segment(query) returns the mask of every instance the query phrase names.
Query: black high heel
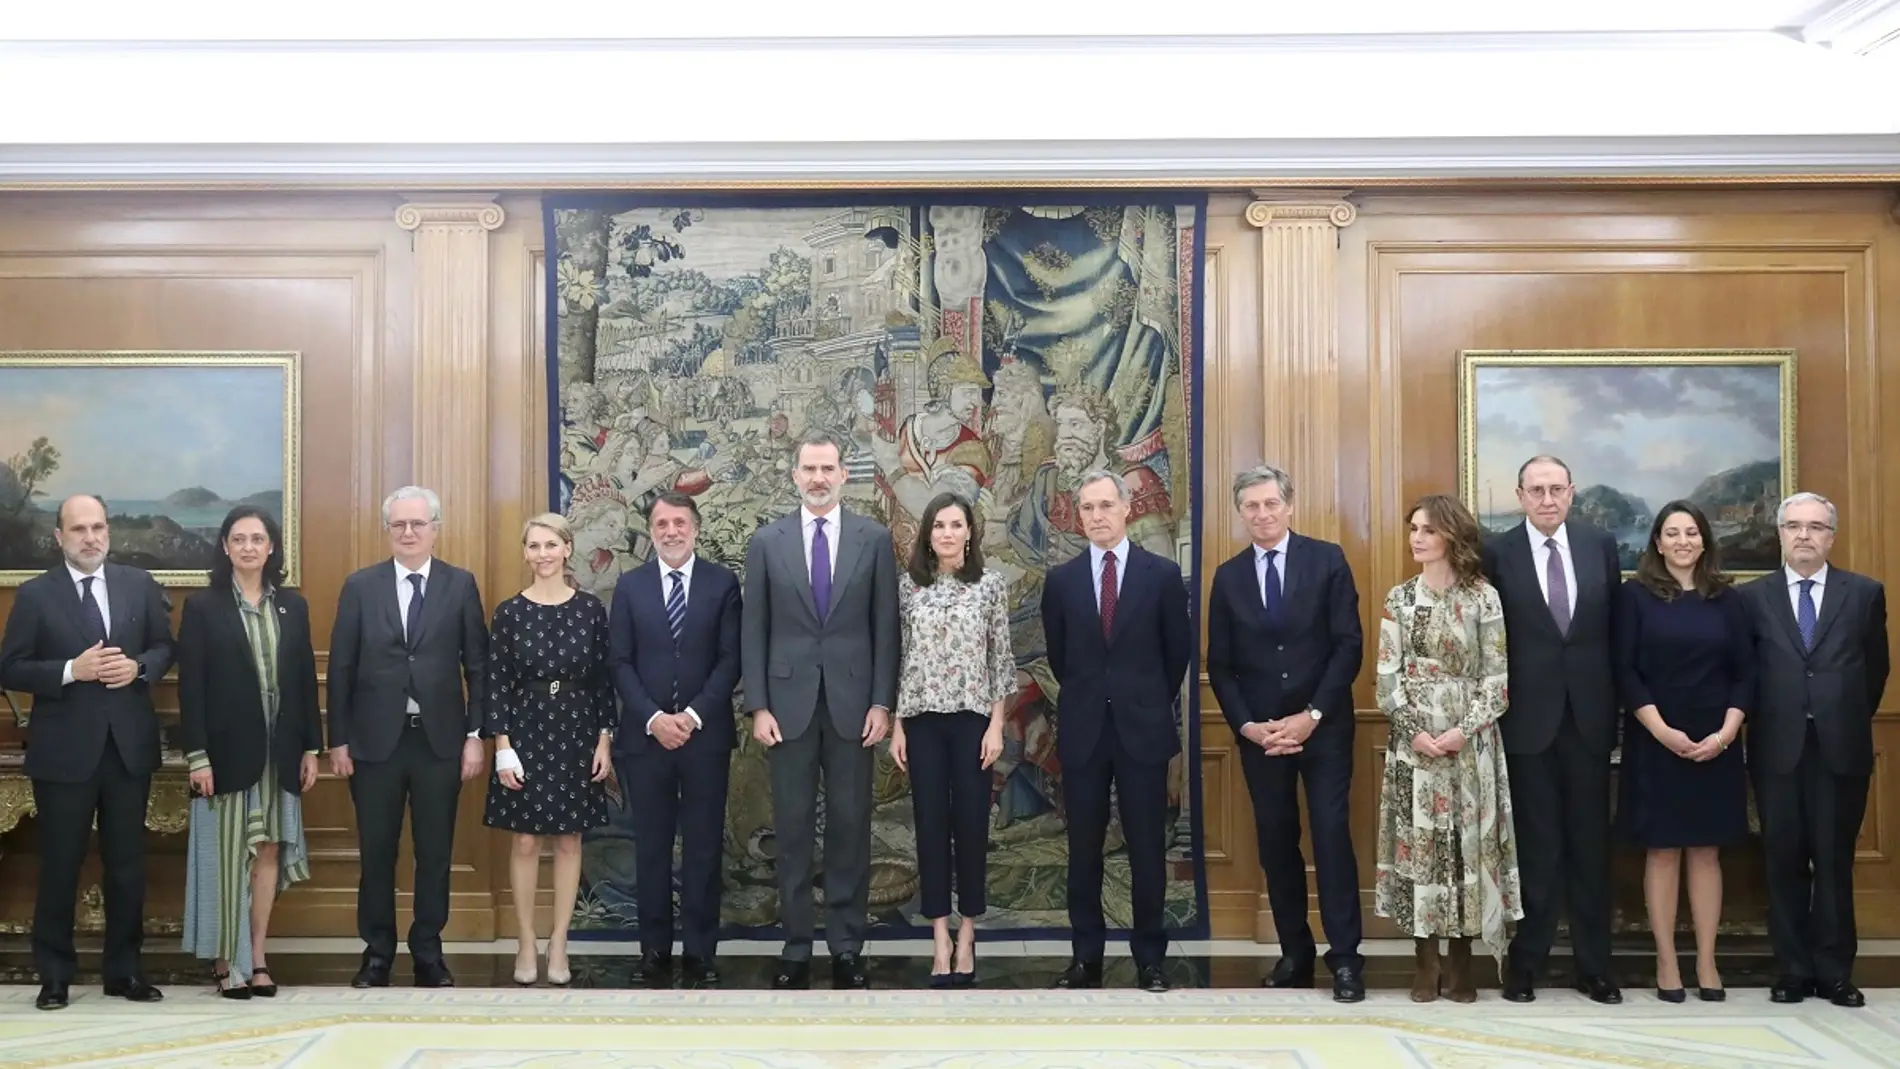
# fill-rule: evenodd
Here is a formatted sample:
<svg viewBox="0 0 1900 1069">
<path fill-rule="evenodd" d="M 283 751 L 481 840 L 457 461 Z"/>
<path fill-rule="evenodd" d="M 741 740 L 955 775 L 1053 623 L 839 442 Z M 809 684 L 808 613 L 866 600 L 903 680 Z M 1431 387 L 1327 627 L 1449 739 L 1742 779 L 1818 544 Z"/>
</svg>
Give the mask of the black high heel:
<svg viewBox="0 0 1900 1069">
<path fill-rule="evenodd" d="M 269 968 L 254 968 L 251 973 L 250 993 L 261 998 L 271 998 L 276 996 L 278 992 L 278 987 L 274 982 L 266 984 L 256 984 L 256 977 L 260 975 L 270 976 Z"/>
<path fill-rule="evenodd" d="M 950 986 L 954 988 L 968 988 L 974 986 L 976 977 L 975 967 L 976 963 L 976 946 L 973 939 L 971 949 L 971 967 L 969 971 L 955 971 L 955 958 L 953 952 L 952 971 L 950 975 Z"/>
<path fill-rule="evenodd" d="M 1657 996 L 1661 1001 L 1674 1004 L 1680 1004 L 1686 1002 L 1686 990 L 1682 987 L 1671 988 L 1667 989 L 1657 986 L 1656 991 Z"/>
<path fill-rule="evenodd" d="M 221 997 L 234 1000 L 249 1000 L 252 996 L 252 990 L 248 985 L 235 987 L 226 987 L 225 984 L 230 978 L 229 970 L 221 972 L 214 972 L 213 977 Z"/>
</svg>

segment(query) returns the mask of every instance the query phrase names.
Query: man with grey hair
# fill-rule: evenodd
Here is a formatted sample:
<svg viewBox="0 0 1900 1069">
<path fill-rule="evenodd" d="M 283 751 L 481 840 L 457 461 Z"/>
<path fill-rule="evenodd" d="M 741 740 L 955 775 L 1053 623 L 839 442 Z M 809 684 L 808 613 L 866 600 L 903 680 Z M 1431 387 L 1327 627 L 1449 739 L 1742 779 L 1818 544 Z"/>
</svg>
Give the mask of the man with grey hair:
<svg viewBox="0 0 1900 1069">
<path fill-rule="evenodd" d="M 1102 904 L 1105 841 L 1112 787 L 1118 800 L 1130 871 L 1133 926 L 1130 945 L 1139 987 L 1158 994 L 1170 989 L 1164 970 L 1168 768 L 1181 749 L 1174 708 L 1193 655 L 1193 631 L 1183 574 L 1173 560 L 1135 546 L 1128 537 L 1130 494 L 1122 476 L 1100 469 L 1082 474 L 1076 494 L 1080 525 L 1090 542 L 1087 551 L 1047 572 L 1040 608 L 1050 665 L 1059 684 L 1057 744 L 1067 813 L 1067 897 L 1073 949 L 1072 961 L 1055 985 L 1060 988 L 1100 987 L 1107 929 Z"/>
<path fill-rule="evenodd" d="M 1363 960 L 1358 951 L 1362 929 L 1357 866 L 1350 835 L 1350 790 L 1354 735 L 1352 685 L 1364 657 L 1357 588 L 1341 546 L 1292 532 L 1293 486 L 1287 473 L 1263 464 L 1240 474 L 1233 482 L 1233 501 L 1252 543 L 1216 570 L 1209 599 L 1207 668 L 1212 688 L 1240 744 L 1241 766 L 1252 800 L 1261 863 L 1282 956 L 1264 986 L 1311 988 L 1317 949 L 1309 926 L 1306 866 L 1300 847 L 1299 782 L 1304 779 L 1322 919 L 1330 945 L 1326 958 L 1336 1001 L 1356 1002 L 1364 999 Z"/>
<path fill-rule="evenodd" d="M 1890 669 L 1884 587 L 1879 581 L 1829 564 L 1838 528 L 1835 505 L 1815 493 L 1799 493 L 1784 500 L 1775 514 L 1784 566 L 1740 588 L 1754 621 L 1759 701 L 1750 718 L 1747 756 L 1755 785 L 1767 865 L 1769 932 L 1779 975 L 1770 992 L 1774 1003 L 1797 1003 L 1812 993 L 1843 1007 L 1863 1007 L 1865 997 L 1850 979 L 1857 948 L 1853 880 L 1856 840 L 1863 820 L 1875 753 L 1871 721 L 1883 695 Z"/>
<path fill-rule="evenodd" d="M 352 987 L 387 987 L 396 951 L 395 870 L 405 808 L 410 812 L 415 868 L 413 921 L 406 938 L 417 987 L 449 987 L 454 983 L 442 955 L 441 932 L 448 919 L 452 848 L 461 783 L 484 771 L 486 755 L 478 733 L 483 720 L 488 636 L 484 608 L 474 575 L 433 558 L 442 516 L 438 497 L 430 490 L 409 485 L 390 494 L 381 508 L 393 558 L 354 572 L 343 584 L 332 633 L 328 677 L 328 741 L 332 772 L 348 780 L 358 824 L 360 871 L 356 920 L 366 947 Z"/>
</svg>

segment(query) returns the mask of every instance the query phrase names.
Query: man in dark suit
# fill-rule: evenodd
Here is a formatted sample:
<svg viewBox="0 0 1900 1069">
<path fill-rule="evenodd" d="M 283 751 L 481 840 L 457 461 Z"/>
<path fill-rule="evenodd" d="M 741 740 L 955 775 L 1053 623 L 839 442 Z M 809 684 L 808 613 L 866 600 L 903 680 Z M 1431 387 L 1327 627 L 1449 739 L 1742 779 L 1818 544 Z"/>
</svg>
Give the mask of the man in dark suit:
<svg viewBox="0 0 1900 1069">
<path fill-rule="evenodd" d="M 632 972 L 635 986 L 667 987 L 673 969 L 673 846 L 676 835 L 682 840 L 681 906 L 684 952 L 683 984 L 708 989 L 720 983 L 714 962 L 720 916 L 723 839 L 731 751 L 737 746 L 731 700 L 740 672 L 741 595 L 737 578 L 721 564 L 695 556 L 701 516 L 692 496 L 670 490 L 658 496 L 648 509 L 648 527 L 658 556 L 617 580 L 611 607 L 609 667 L 621 705 L 623 719 L 615 737 L 622 790 L 635 822 L 640 928 L 643 951 Z"/>
<path fill-rule="evenodd" d="M 76 887 L 95 821 L 99 831 L 105 918 L 103 969 L 105 994 L 139 1002 L 159 1002 L 163 993 L 143 980 L 140 959 L 145 882 L 144 835 L 151 774 L 160 766 L 160 738 L 150 690 L 170 668 L 174 655 L 167 596 L 147 571 L 106 562 L 110 541 L 106 505 L 97 496 L 79 495 L 64 500 L 55 514 L 55 537 L 63 562 L 19 587 L 0 644 L 0 687 L 34 696 L 25 761 L 37 814 L 42 853 L 30 945 L 42 985 L 36 1004 L 42 1011 L 66 1007 L 77 963 L 73 935 Z"/>
<path fill-rule="evenodd" d="M 1621 993 L 1610 974 L 1609 809 L 1610 753 L 1615 743 L 1617 718 L 1610 625 L 1622 571 L 1614 537 L 1598 528 L 1567 521 L 1575 492 L 1568 466 L 1553 456 L 1536 456 L 1519 467 L 1517 496 L 1527 521 L 1486 541 L 1483 570 L 1501 598 L 1508 638 L 1510 710 L 1500 721 L 1511 785 L 1524 914 L 1509 949 L 1503 996 L 1512 1002 L 1531 1002 L 1557 934 L 1560 902 L 1567 902 L 1577 989 L 1601 1004 L 1621 1003 Z"/>
<path fill-rule="evenodd" d="M 1253 544 L 1217 568 L 1210 596 L 1208 674 L 1222 711 L 1239 740 L 1242 768 L 1252 800 L 1260 858 L 1282 954 L 1265 986 L 1311 988 L 1317 947 L 1309 926 L 1306 867 L 1300 846 L 1299 779 L 1304 778 L 1323 922 L 1330 946 L 1326 958 L 1336 1001 L 1356 1002 L 1364 999 L 1363 958 L 1358 952 L 1362 929 L 1357 866 L 1350 835 L 1350 791 L 1354 730 L 1352 686 L 1364 656 L 1357 588 L 1340 546 L 1292 533 L 1293 486 L 1286 472 L 1264 465 L 1239 474 L 1233 485 L 1235 504 Z"/>
<path fill-rule="evenodd" d="M 1795 1003 L 1814 993 L 1844 1007 L 1863 1007 L 1864 995 L 1850 980 L 1857 949 L 1853 881 L 1856 841 L 1865 811 L 1874 758 L 1871 720 L 1883 696 L 1890 669 L 1884 588 L 1881 582 L 1828 564 L 1838 524 L 1835 506 L 1817 494 L 1797 493 L 1776 511 L 1784 567 L 1741 587 L 1755 624 L 1759 701 L 1748 727 L 1748 760 L 1753 773 L 1767 863 L 1769 930 L 1780 976 L 1770 991 L 1774 1003 Z"/>
<path fill-rule="evenodd" d="M 483 772 L 486 755 L 478 733 L 483 716 L 487 639 L 483 605 L 474 575 L 432 557 L 442 515 L 434 492 L 407 486 L 391 494 L 381 508 L 394 558 L 357 571 L 344 581 L 332 634 L 328 673 L 330 762 L 335 775 L 349 779 L 358 825 L 360 862 L 358 924 L 366 948 L 352 987 L 387 987 L 396 949 L 395 869 L 405 808 L 410 811 L 415 869 L 413 918 L 407 939 L 417 987 L 450 987 L 455 983 L 442 957 L 440 932 L 448 920 L 452 848 L 461 782 Z"/>
<path fill-rule="evenodd" d="M 773 988 L 808 988 L 814 915 L 811 886 L 818 786 L 822 772 L 826 801 L 824 854 L 827 944 L 832 956 L 833 987 L 862 989 L 870 986 L 861 955 L 868 908 L 870 856 L 871 785 L 876 745 L 886 737 L 896 694 L 900 644 L 895 558 L 888 529 L 840 507 L 845 478 L 842 441 L 827 431 L 814 431 L 802 437 L 793 455 L 793 477 L 803 503 L 800 511 L 759 529 L 747 548 L 740 647 L 745 699 L 756 740 L 769 748 L 781 920 L 787 936 Z"/>
<path fill-rule="evenodd" d="M 1193 654 L 1192 622 L 1182 574 L 1175 562 L 1137 547 L 1128 540 L 1129 491 L 1121 476 L 1100 470 L 1083 474 L 1077 488 L 1077 508 L 1089 550 L 1046 573 L 1040 611 L 1051 668 L 1059 684 L 1057 748 L 1067 813 L 1067 894 L 1072 937 L 1072 961 L 1055 985 L 1060 988 L 1100 987 L 1107 928 L 1101 902 L 1111 783 L 1117 795 L 1131 873 L 1132 955 L 1137 968 L 1137 986 L 1159 994 L 1170 988 L 1164 971 L 1168 764 L 1182 750 L 1173 710 Z"/>
</svg>

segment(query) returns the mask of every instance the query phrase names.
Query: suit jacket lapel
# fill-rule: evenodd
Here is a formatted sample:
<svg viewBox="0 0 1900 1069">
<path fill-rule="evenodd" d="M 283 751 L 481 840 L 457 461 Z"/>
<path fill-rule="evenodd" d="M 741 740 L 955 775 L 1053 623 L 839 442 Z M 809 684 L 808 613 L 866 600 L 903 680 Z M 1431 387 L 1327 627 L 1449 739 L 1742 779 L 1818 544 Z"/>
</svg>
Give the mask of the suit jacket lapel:
<svg viewBox="0 0 1900 1069">
<path fill-rule="evenodd" d="M 1267 619 L 1259 569 L 1257 548 L 1250 543 L 1238 559 L 1240 568 L 1236 571 L 1245 592 L 1239 599 L 1253 619 L 1264 627 L 1272 622 Z M 1285 603 L 1283 594 L 1282 611 L 1284 615 Z"/>
<path fill-rule="evenodd" d="M 76 634 L 83 637 L 87 635 L 87 628 L 79 589 L 63 563 L 45 573 L 56 590 L 54 599 L 70 621 Z"/>
<path fill-rule="evenodd" d="M 793 578 L 793 584 L 799 592 L 805 607 L 813 620 L 819 622 L 810 582 L 810 572 L 804 549 L 802 525 L 802 512 L 796 512 L 780 521 L 778 534 L 779 552 L 783 566 Z"/>
<path fill-rule="evenodd" d="M 393 559 L 384 564 L 379 570 L 378 589 L 373 595 L 374 600 L 381 605 L 386 626 L 400 644 L 404 641 L 405 633 L 401 607 L 396 587 L 397 581 L 396 565 Z"/>
<path fill-rule="evenodd" d="M 1797 618 L 1790 600 L 1786 578 L 1787 574 L 1784 568 L 1778 568 L 1757 582 L 1762 588 L 1757 595 L 1766 600 L 1765 611 L 1780 624 L 1790 648 L 1798 654 L 1805 657 L 1808 652 L 1800 636 Z"/>
<path fill-rule="evenodd" d="M 1567 636 L 1557 629 L 1555 620 L 1550 614 L 1548 600 L 1542 593 L 1543 587 L 1537 574 L 1536 561 L 1530 542 L 1530 529 L 1527 523 L 1520 525 L 1507 535 L 1506 556 L 1510 566 L 1522 572 L 1524 588 L 1543 611 L 1535 614 L 1540 620 L 1540 626 L 1559 641 L 1567 641 Z M 1572 610 L 1573 624 L 1576 613 Z"/>
<path fill-rule="evenodd" d="M 1832 626 L 1845 610 L 1845 601 L 1851 596 L 1852 586 L 1847 576 L 1837 570 L 1830 569 L 1830 590 L 1824 590 L 1815 629 L 1813 649 L 1818 650 Z"/>
<path fill-rule="evenodd" d="M 1297 590 L 1303 586 L 1305 567 L 1311 563 L 1310 554 L 1304 551 L 1302 535 L 1292 534 L 1288 541 L 1288 548 L 1282 559 L 1276 562 L 1282 578 L 1281 612 L 1283 619 L 1287 617 Z"/>
<path fill-rule="evenodd" d="M 1106 643 L 1111 649 L 1126 630 L 1126 621 L 1132 614 L 1127 611 L 1141 594 L 1143 588 L 1140 577 L 1146 566 L 1144 556 L 1131 541 L 1129 550 L 1120 580 L 1120 590 L 1117 597 L 1115 617 Z"/>
<path fill-rule="evenodd" d="M 109 586 L 110 613 L 108 627 L 111 645 L 118 645 L 120 641 L 126 639 L 131 628 L 131 618 L 136 608 L 133 603 L 133 585 L 119 566 L 108 564 L 100 571 Z M 121 581 L 115 583 L 114 577 Z"/>
<path fill-rule="evenodd" d="M 245 655 L 241 659 L 254 680 L 256 676 L 254 652 L 251 648 L 248 632 L 240 609 L 237 603 L 237 595 L 227 597 L 214 597 L 213 620 L 225 630 L 235 649 L 243 651 Z M 286 659 L 279 657 L 280 668 Z"/>
<path fill-rule="evenodd" d="M 432 565 L 430 577 L 424 582 L 423 609 L 418 634 L 411 636 L 410 647 L 418 647 L 433 623 L 437 622 L 448 609 L 446 603 L 452 575 L 444 566 Z"/>
<path fill-rule="evenodd" d="M 852 522 L 857 518 L 841 508 L 837 512 L 840 540 L 831 591 L 831 609 L 836 609 L 847 586 L 857 570 L 856 566 L 866 549 L 870 538 L 862 525 Z"/>
<path fill-rule="evenodd" d="M 1602 590 L 1606 577 L 1601 574 L 1601 561 L 1597 554 L 1587 552 L 1579 553 L 1574 539 L 1571 546 L 1571 556 L 1578 589 L 1574 593 L 1571 620 L 1571 632 L 1576 632 L 1578 619 L 1583 615 L 1586 598 L 1595 602 L 1594 592 Z"/>
</svg>

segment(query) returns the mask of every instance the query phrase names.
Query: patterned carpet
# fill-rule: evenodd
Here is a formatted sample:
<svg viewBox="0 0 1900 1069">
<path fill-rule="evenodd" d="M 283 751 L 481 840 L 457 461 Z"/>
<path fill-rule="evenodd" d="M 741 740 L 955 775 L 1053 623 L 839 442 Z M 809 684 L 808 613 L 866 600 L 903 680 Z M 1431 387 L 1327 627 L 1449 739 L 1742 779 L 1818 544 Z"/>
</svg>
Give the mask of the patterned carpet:
<svg viewBox="0 0 1900 1069">
<path fill-rule="evenodd" d="M 1587 1066 L 1701 1069 L 1900 1066 L 1900 992 L 1872 992 L 1866 1011 L 1846 1011 L 1813 1001 L 1798 1007 L 1774 1007 L 1760 990 L 1735 991 L 1726 1005 L 1665 1006 L 1644 992 L 1621 1008 L 1597 1007 L 1571 993 L 1545 992 L 1533 1007 L 1507 1006 L 1490 994 L 1476 1006 L 1413 1006 L 1402 992 L 1376 992 L 1361 1007 L 1336 1006 L 1323 992 L 1187 991 L 1159 997 L 1132 991 L 922 993 L 617 992 L 536 990 L 356 991 L 332 988 L 287 989 L 276 1001 L 227 1002 L 201 989 L 176 988 L 162 1007 L 132 1007 L 87 989 L 68 1010 L 48 1014 L 33 1010 L 34 987 L 0 987 L 0 1063 L 18 1069 L 119 1067 L 145 1069 L 655 1069 L 963 1069 L 1248 1069 L 1285 1066 L 1300 1069 L 1558 1069 Z"/>
</svg>

